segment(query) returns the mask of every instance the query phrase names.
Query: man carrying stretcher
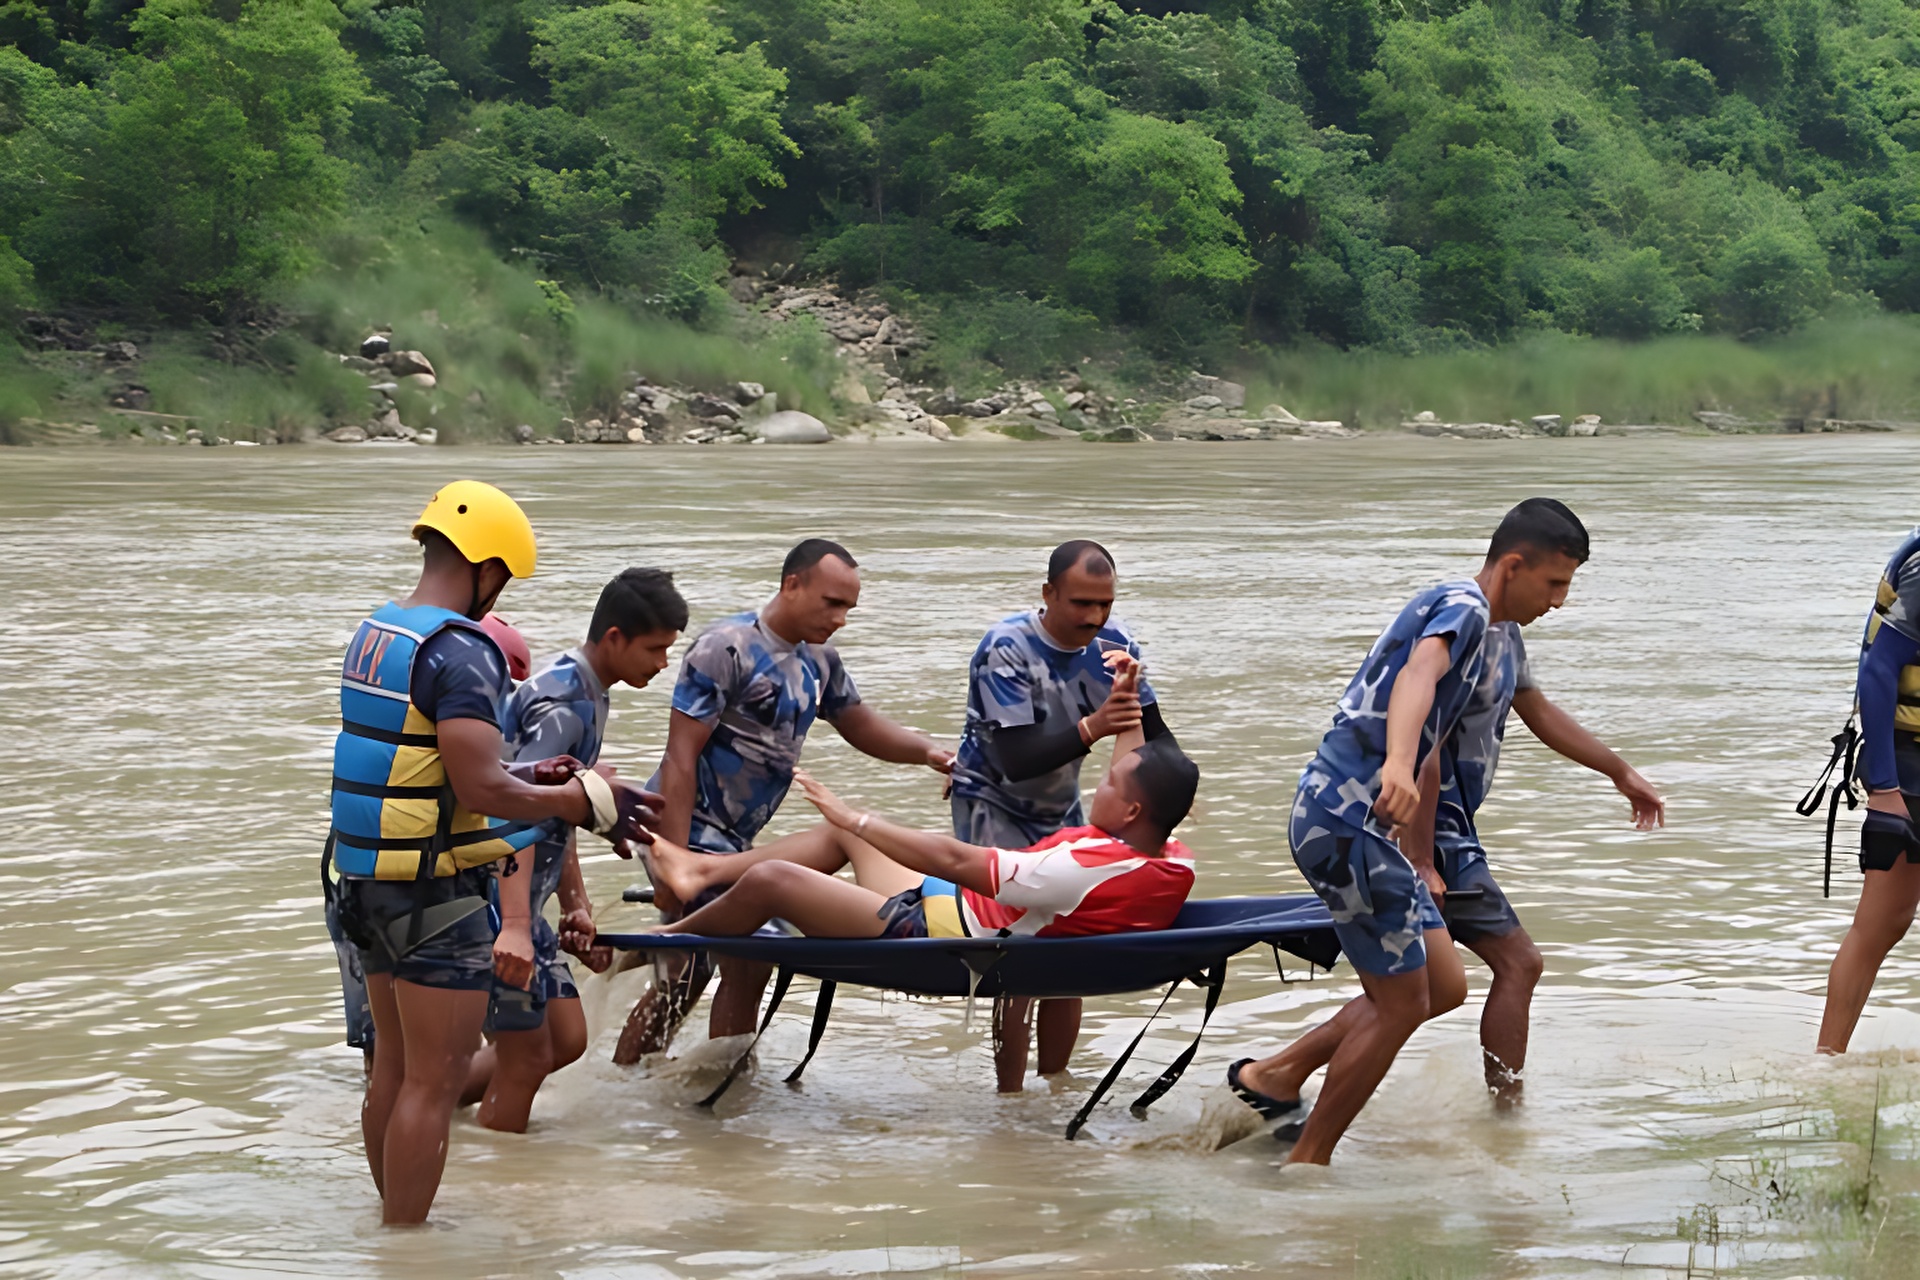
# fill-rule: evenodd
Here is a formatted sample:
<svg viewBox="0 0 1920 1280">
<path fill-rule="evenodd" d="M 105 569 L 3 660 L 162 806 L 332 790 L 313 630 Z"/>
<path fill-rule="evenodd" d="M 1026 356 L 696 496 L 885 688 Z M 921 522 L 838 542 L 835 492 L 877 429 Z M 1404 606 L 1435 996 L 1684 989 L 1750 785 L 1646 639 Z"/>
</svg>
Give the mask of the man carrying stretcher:
<svg viewBox="0 0 1920 1280">
<path fill-rule="evenodd" d="M 1198 769 L 1169 737 L 1146 743 L 1137 727 L 1116 740 L 1114 759 L 1091 804 L 1090 825 L 1064 829 L 1024 850 L 987 849 L 932 832 L 913 830 L 850 807 L 802 770 L 794 776 L 827 823 L 734 856 L 693 854 L 656 836 L 646 858 L 650 877 L 685 902 L 711 885 L 732 885 L 720 897 L 660 931 L 709 936 L 745 936 L 778 916 L 813 938 L 909 938 L 1009 934 L 1058 937 L 1165 928 L 1173 922 L 1193 885 L 1193 855 L 1170 834 L 1187 815 L 1197 789 Z M 1116 683 L 1138 679 L 1138 663 L 1116 653 Z M 853 884 L 833 874 L 848 864 L 855 870 Z"/>
</svg>

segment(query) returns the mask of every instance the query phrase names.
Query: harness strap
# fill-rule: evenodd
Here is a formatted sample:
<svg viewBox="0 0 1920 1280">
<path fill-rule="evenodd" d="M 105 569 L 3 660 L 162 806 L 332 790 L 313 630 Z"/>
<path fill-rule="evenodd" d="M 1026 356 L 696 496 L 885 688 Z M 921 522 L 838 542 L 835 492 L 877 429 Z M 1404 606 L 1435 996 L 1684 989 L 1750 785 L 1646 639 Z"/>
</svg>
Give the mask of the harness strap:
<svg viewBox="0 0 1920 1280">
<path fill-rule="evenodd" d="M 423 944 L 489 906 L 485 896 L 471 895 L 427 906 L 421 904 L 417 895 L 415 908 L 405 919 L 405 940 L 400 942 L 402 919 L 396 918 L 376 931 L 375 936 L 382 943 L 390 961 L 397 963 Z"/>
<path fill-rule="evenodd" d="M 806 1053 L 800 1062 L 784 1079 L 784 1084 L 797 1084 L 814 1056 L 827 1025 L 837 987 L 837 982 L 822 979 L 815 1003 Z"/>
<path fill-rule="evenodd" d="M 1111 1088 L 1174 991 L 1178 988 L 1181 980 L 1176 980 L 1169 988 L 1127 1048 L 1113 1064 L 1069 1123 L 1065 1132 L 1066 1141 L 1073 1141 L 1094 1109 Z"/>
<path fill-rule="evenodd" d="M 337 895 L 332 881 L 333 853 L 336 841 L 336 833 L 330 828 L 324 847 L 320 867 L 320 877 L 323 890 L 323 900 L 329 908 L 335 908 Z"/>
<path fill-rule="evenodd" d="M 438 744 L 437 734 L 408 733 L 344 719 L 341 728 L 350 735 L 393 745 L 435 748 Z"/>
<path fill-rule="evenodd" d="M 1800 816 L 1812 816 L 1818 812 L 1824 799 L 1827 809 L 1823 877 L 1823 898 L 1830 897 L 1834 844 L 1838 812 L 1843 800 L 1850 812 L 1860 805 L 1854 782 L 1857 755 L 1861 742 L 1861 735 L 1855 724 L 1857 709 L 1848 718 L 1841 732 L 1832 737 L 1833 750 L 1828 761 L 1813 785 L 1794 807 Z M 1837 770 L 1840 776 L 1833 782 L 1830 798 L 1828 792 L 1829 782 Z"/>
<path fill-rule="evenodd" d="M 758 1030 L 746 1050 L 736 1058 L 725 1077 L 715 1089 L 698 1103 L 701 1108 L 711 1109 L 728 1090 L 742 1072 L 785 997 L 793 975 L 792 967 L 783 965 L 778 969 L 772 994 Z"/>
<path fill-rule="evenodd" d="M 415 878 L 414 906 L 409 918 L 406 949 L 409 953 L 421 943 L 426 910 L 424 906 L 426 886 L 431 880 L 441 852 L 449 848 L 452 838 L 451 827 L 455 810 L 455 796 L 449 780 L 434 790 L 439 805 L 436 829 L 433 839 L 421 850 Z"/>
<path fill-rule="evenodd" d="M 1189 979 L 1208 987 L 1201 1024 L 1193 1041 L 1129 1107 L 1135 1119 L 1145 1119 L 1148 1108 L 1177 1083 L 1196 1055 L 1209 1021 L 1220 999 L 1224 986 L 1227 958 L 1223 956 L 1215 961 L 1203 978 L 1198 976 Z"/>
</svg>

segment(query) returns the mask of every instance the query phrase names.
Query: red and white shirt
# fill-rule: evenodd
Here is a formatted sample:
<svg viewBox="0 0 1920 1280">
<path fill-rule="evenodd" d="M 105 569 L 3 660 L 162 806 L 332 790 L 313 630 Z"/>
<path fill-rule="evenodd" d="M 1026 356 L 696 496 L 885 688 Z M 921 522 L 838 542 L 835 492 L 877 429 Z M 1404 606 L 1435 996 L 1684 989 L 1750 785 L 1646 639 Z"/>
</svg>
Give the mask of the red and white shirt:
<svg viewBox="0 0 1920 1280">
<path fill-rule="evenodd" d="M 960 892 L 967 930 L 974 935 L 998 933 L 1002 928 L 1020 936 L 1061 937 L 1160 929 L 1170 926 L 1191 890 L 1195 876 L 1193 854 L 1177 840 L 1169 840 L 1158 857 L 1150 857 L 1092 825 L 1064 829 L 1024 850 L 991 850 L 992 896 L 962 887 Z"/>
</svg>

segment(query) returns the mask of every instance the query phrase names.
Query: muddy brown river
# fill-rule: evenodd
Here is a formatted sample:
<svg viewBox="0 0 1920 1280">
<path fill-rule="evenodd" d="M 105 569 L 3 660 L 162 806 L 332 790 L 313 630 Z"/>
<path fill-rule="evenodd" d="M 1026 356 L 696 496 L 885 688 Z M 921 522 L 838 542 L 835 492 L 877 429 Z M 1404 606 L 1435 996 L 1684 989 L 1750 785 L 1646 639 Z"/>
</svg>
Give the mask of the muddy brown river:
<svg viewBox="0 0 1920 1280">
<path fill-rule="evenodd" d="M 680 449 L 5 451 L 0 472 L 0 1275 L 503 1275 L 620 1278 L 1258 1274 L 1344 1277 L 1912 1275 L 1920 1233 L 1920 936 L 1894 953 L 1848 1058 L 1811 1056 L 1825 971 L 1860 883 L 1848 849 L 1824 902 L 1817 826 L 1790 811 L 1847 711 L 1859 624 L 1882 559 L 1919 516 L 1908 437 L 1445 441 L 1395 437 L 1320 444 Z M 428 493 L 463 474 L 496 482 L 524 502 L 541 536 L 541 573 L 502 600 L 541 655 L 577 641 L 603 580 L 629 562 L 673 568 L 700 621 L 765 601 L 786 547 L 806 534 L 838 537 L 861 559 L 866 591 L 839 648 L 869 702 L 932 733 L 958 733 L 968 657 L 985 625 L 1035 601 L 1048 548 L 1068 536 L 1098 537 L 1119 559 L 1122 614 L 1143 638 L 1168 720 L 1204 770 L 1192 844 L 1204 895 L 1301 891 L 1283 835 L 1294 782 L 1345 681 L 1382 624 L 1417 586 L 1474 569 L 1501 512 L 1536 492 L 1566 499 L 1589 524 L 1596 548 L 1565 609 L 1528 629 L 1539 681 L 1668 793 L 1669 828 L 1643 836 L 1612 789 L 1514 729 L 1483 824 L 1495 867 L 1547 957 L 1523 1108 L 1495 1115 L 1481 1087 L 1475 1029 L 1486 971 L 1470 960 L 1470 1004 L 1419 1033 L 1327 1170 L 1280 1169 L 1270 1141 L 1210 1151 L 1226 1062 L 1276 1047 L 1355 993 L 1351 970 L 1285 983 L 1264 951 L 1239 958 L 1195 1069 L 1144 1123 L 1123 1106 L 1192 1036 L 1200 993 L 1175 994 L 1117 1093 L 1072 1145 L 1060 1129 L 1159 996 L 1091 1001 L 1071 1088 L 995 1096 L 983 1017 L 944 1003 L 848 990 L 802 1087 L 778 1082 L 805 1046 L 807 981 L 761 1044 L 761 1067 L 711 1114 L 695 1107 L 722 1055 L 690 1032 L 667 1060 L 628 1070 L 608 1063 L 614 1022 L 640 975 L 586 984 L 594 1047 L 546 1087 L 526 1136 L 493 1135 L 461 1115 L 431 1226 L 385 1231 L 358 1145 L 359 1054 L 345 1047 L 317 886 L 341 645 L 368 609 L 410 585 L 418 556 L 405 531 Z M 856 802 L 935 827 L 945 816 L 933 775 L 860 758 L 820 726 L 806 763 Z M 616 691 L 607 758 L 643 776 L 663 745 L 670 687 Z M 585 869 L 605 927 L 640 927 L 645 913 L 616 901 L 637 871 L 600 851 Z M 807 822 L 796 799 L 774 830 Z"/>
</svg>

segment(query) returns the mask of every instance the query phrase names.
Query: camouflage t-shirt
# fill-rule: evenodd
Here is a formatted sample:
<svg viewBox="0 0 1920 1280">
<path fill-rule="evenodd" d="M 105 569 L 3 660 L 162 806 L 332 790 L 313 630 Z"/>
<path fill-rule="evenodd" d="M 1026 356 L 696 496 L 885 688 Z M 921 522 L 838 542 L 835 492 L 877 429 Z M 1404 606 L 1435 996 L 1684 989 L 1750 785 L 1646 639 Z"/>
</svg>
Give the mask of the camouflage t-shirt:
<svg viewBox="0 0 1920 1280">
<path fill-rule="evenodd" d="M 1497 767 L 1509 711 L 1517 692 L 1536 688 L 1518 623 L 1502 622 L 1487 627 L 1484 666 L 1466 708 L 1440 755 L 1441 793 L 1435 817 L 1435 851 L 1470 860 L 1484 855 L 1473 820 L 1488 794 Z"/>
<path fill-rule="evenodd" d="M 1470 579 L 1440 583 L 1417 594 L 1378 638 L 1338 704 L 1332 725 L 1301 777 L 1299 792 L 1336 819 L 1357 828 L 1366 824 L 1380 789 L 1380 776 L 1387 754 L 1387 712 L 1394 684 L 1421 639 L 1448 635 L 1449 666 L 1437 684 L 1432 706 L 1424 722 L 1414 764 L 1416 778 L 1429 753 L 1454 730 L 1475 692 L 1484 664 L 1490 606 L 1477 584 Z"/>
<path fill-rule="evenodd" d="M 747 611 L 719 621 L 703 632 L 686 654 L 673 692 L 673 709 L 713 727 L 711 735 L 698 760 L 690 845 L 708 851 L 741 851 L 747 849 L 787 795 L 808 732 L 817 715 L 832 721 L 861 698 L 832 645 L 791 644 L 761 624 L 758 611 Z"/>
<path fill-rule="evenodd" d="M 1079 779 L 1081 760 L 1077 758 L 1039 777 L 1017 782 L 1007 778 L 993 763 L 986 746 L 994 729 L 1032 725 L 1067 726 L 1096 711 L 1112 692 L 1112 675 L 1104 664 L 1103 653 L 1120 648 L 1139 659 L 1140 646 L 1120 620 L 1110 619 L 1093 643 L 1079 649 L 1062 648 L 1047 635 L 1036 610 L 1006 617 L 987 632 L 971 659 L 966 721 L 954 771 L 953 794 L 960 799 L 982 799 L 1027 824 L 1044 826 L 1049 830 L 1083 824 Z M 1142 705 L 1154 703 L 1157 697 L 1143 676 L 1138 689 Z"/>
<path fill-rule="evenodd" d="M 521 683 L 507 700 L 501 726 L 509 762 L 536 761 L 566 754 L 590 766 L 598 762 L 609 712 L 609 695 L 582 652 L 577 648 L 555 656 Z M 571 828 L 563 819 L 550 819 L 536 844 L 532 903 L 535 916 L 556 889 Z"/>
</svg>

